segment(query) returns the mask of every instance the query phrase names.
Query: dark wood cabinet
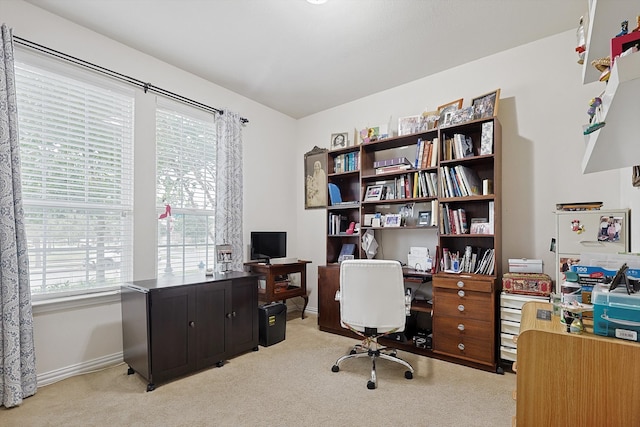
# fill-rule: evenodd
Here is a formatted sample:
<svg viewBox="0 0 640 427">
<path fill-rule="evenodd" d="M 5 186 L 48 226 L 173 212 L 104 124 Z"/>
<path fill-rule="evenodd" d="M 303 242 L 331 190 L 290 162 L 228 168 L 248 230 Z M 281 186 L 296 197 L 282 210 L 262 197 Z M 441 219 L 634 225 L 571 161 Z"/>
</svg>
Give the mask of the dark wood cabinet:
<svg viewBox="0 0 640 427">
<path fill-rule="evenodd" d="M 121 295 L 122 305 L 123 343 L 124 360 L 129 366 L 129 374 L 137 372 L 148 381 L 147 391 L 153 390 L 156 384 L 214 365 L 222 366 L 225 360 L 246 351 L 258 349 L 257 277 L 251 274 L 239 272 L 232 272 L 203 278 L 201 275 L 138 281 L 123 285 Z"/>
<path fill-rule="evenodd" d="M 340 324 L 340 302 L 335 300 L 336 291 L 339 290 L 339 286 L 340 268 L 338 264 L 331 264 L 324 266 L 318 266 L 318 325 L 320 330 L 328 332 L 339 333 L 346 331 Z"/>
</svg>

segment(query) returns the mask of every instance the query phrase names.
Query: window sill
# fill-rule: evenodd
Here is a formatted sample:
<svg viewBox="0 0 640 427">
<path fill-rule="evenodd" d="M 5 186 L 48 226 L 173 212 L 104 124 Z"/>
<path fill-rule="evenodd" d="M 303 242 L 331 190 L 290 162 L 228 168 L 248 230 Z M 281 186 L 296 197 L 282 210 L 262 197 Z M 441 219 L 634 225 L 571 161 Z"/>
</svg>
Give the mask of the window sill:
<svg viewBox="0 0 640 427">
<path fill-rule="evenodd" d="M 43 300 L 32 301 L 33 313 L 38 314 L 81 308 L 98 305 L 110 304 L 115 302 L 120 303 L 120 290 L 111 290 L 109 291 L 99 292 L 87 294 L 54 298 Z"/>
</svg>

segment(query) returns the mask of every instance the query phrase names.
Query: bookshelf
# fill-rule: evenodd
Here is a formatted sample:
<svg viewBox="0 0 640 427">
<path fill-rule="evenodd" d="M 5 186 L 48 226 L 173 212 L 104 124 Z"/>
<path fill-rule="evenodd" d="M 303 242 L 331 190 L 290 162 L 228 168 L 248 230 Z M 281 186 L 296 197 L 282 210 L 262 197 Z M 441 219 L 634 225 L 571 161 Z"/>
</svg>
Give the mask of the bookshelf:
<svg viewBox="0 0 640 427">
<path fill-rule="evenodd" d="M 339 325 L 339 307 L 334 300 L 335 291 L 339 288 L 339 270 L 338 257 L 343 244 L 355 244 L 355 258 L 367 258 L 361 243 L 362 234 L 371 229 L 379 242 L 388 232 L 403 239 L 429 239 L 437 245 L 440 259 L 444 248 L 450 253 L 464 254 L 468 246 L 476 253 L 476 267 L 467 266 L 467 271 L 460 273 L 436 272 L 433 276 L 433 349 L 416 348 L 411 342 L 394 343 L 398 348 L 487 370 L 501 370 L 497 365 L 497 317 L 501 252 L 501 126 L 496 116 L 412 134 L 394 137 L 328 152 L 328 183 L 338 186 L 342 202 L 354 202 L 349 204 L 330 204 L 327 209 L 327 265 L 319 267 L 318 302 L 318 325 L 321 330 L 348 335 Z M 344 170 L 341 165 L 349 154 L 360 160 L 354 170 Z M 465 214 L 468 224 L 462 226 L 452 220 L 451 211 Z M 484 252 L 492 253 L 494 262 L 479 270 Z M 360 223 L 359 232 L 350 235 L 345 232 L 351 222 Z M 411 312 L 432 312 L 431 303 L 423 307 L 416 303 Z M 332 227 L 332 218 L 342 217 L 338 227 Z M 452 169 L 466 175 L 458 178 L 450 174 Z M 452 177 L 458 182 L 457 187 L 447 186 Z M 421 277 L 420 282 L 428 282 L 431 277 Z M 474 233 L 469 232 L 474 219 Z"/>
</svg>

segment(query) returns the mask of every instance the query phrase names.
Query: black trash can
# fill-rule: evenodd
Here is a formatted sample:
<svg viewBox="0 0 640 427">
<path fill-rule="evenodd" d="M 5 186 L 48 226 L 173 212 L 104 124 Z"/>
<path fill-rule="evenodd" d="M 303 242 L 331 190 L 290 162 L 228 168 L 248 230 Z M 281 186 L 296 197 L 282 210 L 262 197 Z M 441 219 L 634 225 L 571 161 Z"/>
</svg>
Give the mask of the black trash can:
<svg viewBox="0 0 640 427">
<path fill-rule="evenodd" d="M 284 340 L 285 338 L 287 309 L 286 304 L 282 302 L 275 302 L 270 304 L 264 305 L 259 307 L 259 345 L 266 347 L 275 344 Z"/>
</svg>

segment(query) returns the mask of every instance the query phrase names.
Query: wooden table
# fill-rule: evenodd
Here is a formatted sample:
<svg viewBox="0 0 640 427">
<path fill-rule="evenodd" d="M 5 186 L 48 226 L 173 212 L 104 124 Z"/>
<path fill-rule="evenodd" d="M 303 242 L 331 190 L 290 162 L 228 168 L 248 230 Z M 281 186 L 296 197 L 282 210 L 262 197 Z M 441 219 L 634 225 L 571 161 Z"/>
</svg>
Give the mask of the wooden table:
<svg viewBox="0 0 640 427">
<path fill-rule="evenodd" d="M 304 320 L 304 312 L 308 304 L 308 296 L 306 286 L 306 265 L 312 261 L 298 260 L 297 262 L 285 264 L 268 264 L 255 262 L 245 263 L 245 267 L 251 272 L 259 275 L 258 296 L 259 301 L 270 303 L 276 301 L 285 301 L 290 298 L 301 297 L 305 300 L 301 316 Z M 300 279 L 299 284 L 291 280 L 292 274 L 300 274 Z"/>
<path fill-rule="evenodd" d="M 624 426 L 640 426 L 640 363 L 640 343 L 614 338 L 594 335 L 588 323 L 586 331 L 581 334 L 566 333 L 566 325 L 561 324 L 559 316 L 551 316 L 550 320 L 539 319 L 538 312 L 552 311 L 552 305 L 544 302 L 528 302 L 523 306 L 520 332 L 517 343 L 517 389 L 516 414 L 518 426 L 605 426 L 609 425 Z"/>
</svg>

